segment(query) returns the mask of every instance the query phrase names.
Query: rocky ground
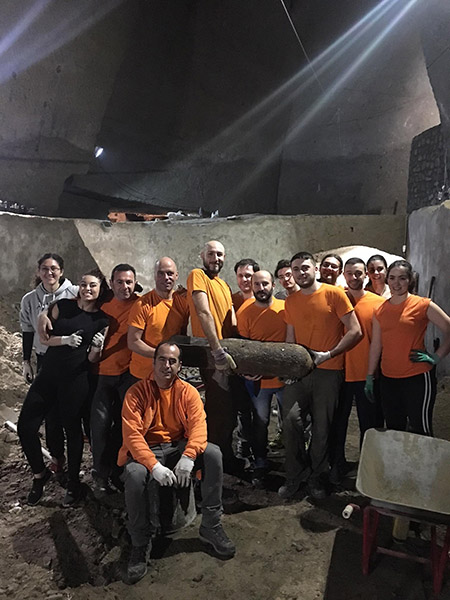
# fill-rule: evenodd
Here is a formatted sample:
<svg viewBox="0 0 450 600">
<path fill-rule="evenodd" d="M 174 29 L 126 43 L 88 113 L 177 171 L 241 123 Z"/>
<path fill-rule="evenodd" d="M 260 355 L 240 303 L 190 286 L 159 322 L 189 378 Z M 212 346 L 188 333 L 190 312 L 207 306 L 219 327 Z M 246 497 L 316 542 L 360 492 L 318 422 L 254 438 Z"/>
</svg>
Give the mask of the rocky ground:
<svg viewBox="0 0 450 600">
<path fill-rule="evenodd" d="M 62 509 L 60 505 L 65 490 L 54 480 L 46 487 L 45 498 L 38 507 L 28 507 L 25 502 L 30 483 L 30 475 L 14 433 L 0 428 L 0 598 L 63 600 L 93 599 L 112 600 L 126 597 L 130 600 L 153 597 L 162 600 L 252 599 L 259 600 L 311 600 L 321 598 L 332 600 L 380 599 L 422 600 L 431 596 L 430 570 L 413 562 L 385 557 L 378 560 L 372 573 L 367 577 L 361 575 L 361 514 L 357 513 L 347 522 L 340 514 L 348 502 L 360 502 L 364 499 L 354 490 L 354 480 L 349 479 L 326 500 L 312 502 L 303 490 L 290 502 L 281 501 L 275 492 L 283 479 L 283 451 L 271 453 L 272 467 L 266 490 L 255 490 L 250 482 L 227 476 L 224 483 L 224 527 L 237 546 L 236 558 L 225 563 L 208 554 L 196 536 L 200 518 L 173 536 L 157 539 L 153 547 L 149 575 L 133 587 L 122 582 L 129 549 L 124 523 L 123 498 L 119 493 L 100 500 L 90 491 L 90 459 L 87 447 L 83 464 L 86 499 L 78 508 Z M 18 332 L 18 309 L 14 301 L 7 298 L 0 301 L 0 416 L 2 420 L 16 420 L 26 389 L 20 370 L 21 341 Z M 441 382 L 435 413 L 436 435 L 450 440 L 450 380 Z M 355 461 L 358 457 L 358 435 L 356 419 L 353 413 L 348 438 L 348 458 Z M 428 543 L 416 535 L 399 547 L 426 554 Z M 381 541 L 390 542 L 391 521 L 386 516 L 381 523 Z M 449 573 L 440 598 L 450 600 L 450 580 Z"/>
</svg>

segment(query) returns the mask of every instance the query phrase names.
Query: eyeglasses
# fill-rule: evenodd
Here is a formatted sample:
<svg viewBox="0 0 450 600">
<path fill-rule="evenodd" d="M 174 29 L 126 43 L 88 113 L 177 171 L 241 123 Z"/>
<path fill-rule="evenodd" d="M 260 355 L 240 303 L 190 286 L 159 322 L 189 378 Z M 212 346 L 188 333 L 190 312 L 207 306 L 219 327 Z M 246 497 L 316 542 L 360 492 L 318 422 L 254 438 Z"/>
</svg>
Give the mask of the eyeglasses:
<svg viewBox="0 0 450 600">
<path fill-rule="evenodd" d="M 44 267 L 40 267 L 40 270 L 45 273 L 53 273 L 57 272 L 61 270 L 60 267 L 54 266 L 56 267 L 50 267 L 42 266 Z"/>
<path fill-rule="evenodd" d="M 292 273 L 287 273 L 283 275 L 278 275 L 278 279 L 281 280 L 288 280 L 292 277 Z"/>
</svg>

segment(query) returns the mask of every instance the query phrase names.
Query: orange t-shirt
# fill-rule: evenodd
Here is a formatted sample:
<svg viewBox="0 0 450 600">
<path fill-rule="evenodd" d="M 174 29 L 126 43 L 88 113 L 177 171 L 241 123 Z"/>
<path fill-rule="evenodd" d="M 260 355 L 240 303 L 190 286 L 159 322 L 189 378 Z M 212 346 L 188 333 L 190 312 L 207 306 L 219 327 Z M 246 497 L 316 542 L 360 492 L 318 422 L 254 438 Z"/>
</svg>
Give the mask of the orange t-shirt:
<svg viewBox="0 0 450 600">
<path fill-rule="evenodd" d="M 156 403 L 153 419 L 147 432 L 145 438 L 149 446 L 181 440 L 184 435 L 184 428 L 177 415 L 175 400 L 173 397 L 174 387 L 166 389 L 159 388 L 160 399 Z"/>
<path fill-rule="evenodd" d="M 301 290 L 290 295 L 285 302 L 285 321 L 294 327 L 296 342 L 310 349 L 318 351 L 330 351 L 338 344 L 342 337 L 344 328 L 341 317 L 353 311 L 353 307 L 344 291 L 338 287 L 322 283 L 319 289 L 311 294 L 303 294 Z M 328 360 L 318 366 L 319 369 L 334 370 L 344 369 L 344 358 L 342 354 Z"/>
<path fill-rule="evenodd" d="M 350 382 L 365 381 L 368 369 L 368 362 L 369 352 L 372 335 L 372 322 L 375 309 L 385 302 L 384 298 L 375 294 L 367 291 L 362 298 L 356 299 L 356 303 L 354 309 L 362 330 L 364 336 L 357 345 L 345 353 L 345 381 Z"/>
<path fill-rule="evenodd" d="M 427 311 L 430 304 L 430 299 L 410 294 L 401 304 L 393 304 L 387 300 L 373 314 L 380 324 L 382 345 L 381 370 L 386 377 L 397 378 L 406 378 L 426 372 L 433 367 L 428 363 L 415 363 L 409 360 L 410 350 L 415 349 L 424 350 L 424 338 L 428 323 Z"/>
<path fill-rule="evenodd" d="M 232 294 L 232 303 L 235 311 L 236 313 L 245 301 L 246 301 L 240 291 L 238 291 Z"/>
<path fill-rule="evenodd" d="M 131 352 L 128 348 L 127 343 L 127 335 L 129 314 L 135 303 L 140 298 L 137 296 L 133 296 L 128 300 L 121 301 L 114 298 L 102 304 L 101 309 L 109 318 L 109 327 L 107 336 L 105 342 L 101 360 L 98 364 L 98 374 L 103 375 L 117 376 L 125 372 L 129 367 L 131 356 Z"/>
<path fill-rule="evenodd" d="M 211 278 L 201 269 L 194 269 L 189 275 L 187 280 L 188 298 L 191 320 L 192 334 L 196 337 L 205 337 L 204 333 L 193 302 L 192 296 L 194 292 L 198 291 L 205 292 L 207 296 L 211 313 L 214 320 L 217 335 L 219 340 L 230 336 L 232 332 L 232 301 L 230 288 L 227 283 L 218 277 Z"/>
<path fill-rule="evenodd" d="M 273 298 L 272 305 L 265 307 L 257 306 L 254 300 L 245 304 L 237 313 L 237 325 L 240 336 L 253 340 L 277 342 L 284 342 L 286 338 L 286 324 L 284 318 L 285 301 L 279 299 Z M 266 389 L 283 387 L 283 383 L 276 377 L 261 380 L 261 388 Z"/>
<path fill-rule="evenodd" d="M 155 290 L 151 290 L 137 301 L 130 312 L 128 324 L 139 329 L 143 330 L 142 341 L 154 348 L 162 341 L 167 340 L 174 335 L 186 333 L 189 316 L 188 308 L 186 299 L 182 294 L 175 292 L 170 300 L 161 298 Z M 130 373 L 140 379 L 147 377 L 153 372 L 153 359 L 133 352 L 130 364 Z"/>
</svg>

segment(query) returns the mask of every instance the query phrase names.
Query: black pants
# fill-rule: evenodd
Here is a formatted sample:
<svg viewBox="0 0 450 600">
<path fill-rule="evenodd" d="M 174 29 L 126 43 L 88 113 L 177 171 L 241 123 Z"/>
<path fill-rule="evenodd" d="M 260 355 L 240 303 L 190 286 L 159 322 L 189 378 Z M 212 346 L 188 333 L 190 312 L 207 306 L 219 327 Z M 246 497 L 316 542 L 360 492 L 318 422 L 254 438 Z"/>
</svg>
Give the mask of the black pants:
<svg viewBox="0 0 450 600">
<path fill-rule="evenodd" d="M 432 417 L 436 394 L 436 381 L 435 366 L 429 372 L 406 378 L 391 378 L 381 375 L 380 384 L 381 400 L 387 428 L 432 436 Z"/>
<path fill-rule="evenodd" d="M 235 460 L 235 458 L 232 447 L 232 436 L 237 420 L 237 409 L 238 401 L 236 395 L 233 394 L 233 378 L 238 376 L 229 376 L 230 389 L 226 390 L 221 387 L 213 378 L 214 370 L 210 369 L 200 369 L 201 376 L 205 385 L 205 408 L 207 419 L 208 442 L 218 445 L 222 453 L 224 466 L 225 471 L 232 470 Z"/>
<path fill-rule="evenodd" d="M 78 482 L 83 448 L 83 435 L 81 423 L 82 417 L 90 403 L 95 387 L 96 378 L 84 371 L 63 380 L 57 378 L 57 374 L 41 370 L 29 390 L 24 402 L 18 421 L 18 433 L 23 450 L 34 474 L 40 473 L 45 469 L 38 432 L 43 421 L 51 411 L 57 409 L 67 438 L 68 464 L 68 471 L 69 481 Z M 55 455 L 54 450 L 49 446 L 50 454 Z"/>
<path fill-rule="evenodd" d="M 57 405 L 45 416 L 45 434 L 47 446 L 53 458 L 60 460 L 64 457 L 65 445 L 65 441 L 64 432 L 60 417 L 59 411 Z M 43 354 L 36 354 L 37 370 L 39 372 L 42 366 Z"/>
<path fill-rule="evenodd" d="M 118 452 L 122 444 L 122 430 L 121 413 L 123 401 L 127 390 L 134 381 L 128 371 L 118 376 L 99 375 L 91 410 L 91 439 L 94 470 L 99 477 L 108 478 L 115 469 L 119 469 L 116 464 Z"/>
<path fill-rule="evenodd" d="M 349 419 L 354 401 L 355 400 L 360 430 L 360 447 L 365 433 L 368 429 L 376 427 L 379 428 L 384 426 L 384 418 L 381 403 L 379 387 L 379 381 L 375 379 L 374 391 L 375 399 L 374 403 L 369 402 L 364 392 L 365 381 L 351 382 L 345 382 L 340 391 L 338 405 L 332 427 L 332 440 L 330 460 L 332 466 L 336 465 L 340 466 L 346 463 L 345 452 L 345 446 Z"/>
</svg>

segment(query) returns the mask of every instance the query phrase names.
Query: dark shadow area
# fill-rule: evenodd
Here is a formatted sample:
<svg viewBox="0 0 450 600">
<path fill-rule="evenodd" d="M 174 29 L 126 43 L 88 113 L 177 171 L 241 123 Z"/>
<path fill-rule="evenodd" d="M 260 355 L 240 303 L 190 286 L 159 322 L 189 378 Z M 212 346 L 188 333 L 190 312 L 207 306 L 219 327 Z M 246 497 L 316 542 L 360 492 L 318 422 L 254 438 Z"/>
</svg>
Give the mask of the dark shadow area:
<svg viewBox="0 0 450 600">
<path fill-rule="evenodd" d="M 407 560 L 377 554 L 374 559 L 368 576 L 362 575 L 362 532 L 356 532 L 348 529 L 341 529 L 336 533 L 327 580 L 324 600 L 385 600 L 389 598 L 395 598 L 401 600 L 427 600 L 433 597 L 431 575 L 429 567 Z M 392 522 L 390 518 L 380 519 L 380 526 L 378 538 L 381 545 L 386 546 L 392 545 L 393 549 L 427 555 L 429 548 L 428 543 L 418 540 L 408 540 L 407 544 L 392 544 L 390 537 Z M 447 570 L 447 576 L 444 580 L 444 585 L 439 600 L 450 600 L 450 584 Z"/>
<path fill-rule="evenodd" d="M 59 512 L 54 512 L 49 519 L 50 533 L 56 549 L 58 564 L 58 569 L 66 585 L 70 587 L 77 587 L 83 584 L 91 581 L 91 574 L 86 558 L 72 534 L 65 519 L 64 513 Z"/>
</svg>

